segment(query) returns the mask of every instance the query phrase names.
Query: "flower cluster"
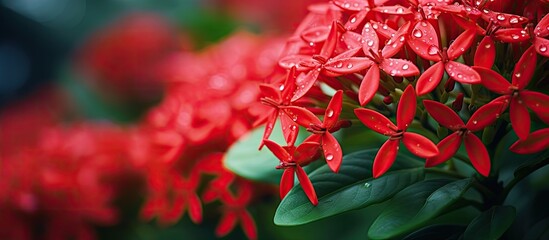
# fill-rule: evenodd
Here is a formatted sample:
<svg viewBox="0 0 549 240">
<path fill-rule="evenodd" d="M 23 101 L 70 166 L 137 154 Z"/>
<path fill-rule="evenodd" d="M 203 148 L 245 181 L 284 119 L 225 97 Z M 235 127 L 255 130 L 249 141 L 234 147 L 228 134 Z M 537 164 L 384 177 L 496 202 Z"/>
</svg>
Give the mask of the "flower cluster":
<svg viewBox="0 0 549 240">
<path fill-rule="evenodd" d="M 547 129 L 530 132 L 532 118 L 549 125 L 549 96 L 541 92 L 530 90 L 542 80 L 539 75 L 549 56 L 549 18 L 546 1 L 496 1 L 410 0 L 406 1 L 376 0 L 335 0 L 328 3 L 308 6 L 310 12 L 287 42 L 285 51 L 278 64 L 287 70 L 286 81 L 275 81 L 261 86 L 262 102 L 273 110 L 263 116 L 266 129 L 263 143 L 281 160 L 280 167 L 285 169 L 281 183 L 281 197 L 285 196 L 293 184 L 293 175 L 295 171 L 303 188 L 312 203 L 317 204 L 316 191 L 301 168 L 320 157 L 320 151 L 332 171 L 337 172 L 342 162 L 341 148 L 333 133 L 357 120 L 372 130 L 388 137 L 377 153 L 373 167 L 373 177 L 380 177 L 393 165 L 401 142 L 413 154 L 426 160 L 426 167 L 436 166 L 453 157 L 463 141 L 471 164 L 483 176 L 490 176 L 491 160 L 484 143 L 491 143 L 495 125 L 502 131 L 508 131 L 507 124 L 516 134 L 519 140 L 509 149 L 518 153 L 535 153 L 548 148 Z M 288 145 L 282 148 L 268 139 L 278 118 Z M 294 147 L 299 130 L 298 126 L 302 126 L 311 134 L 301 145 Z M 434 132 L 439 139 L 430 139 L 414 131 L 414 126 Z M 346 112 L 355 112 L 354 116 L 346 114 L 345 120 L 340 117 Z M 390 120 L 396 114 L 396 125 Z M 503 58 L 503 52 L 513 57 Z M 477 132 L 483 132 L 481 141 Z M 316 115 L 323 115 L 322 121 Z"/>
</svg>

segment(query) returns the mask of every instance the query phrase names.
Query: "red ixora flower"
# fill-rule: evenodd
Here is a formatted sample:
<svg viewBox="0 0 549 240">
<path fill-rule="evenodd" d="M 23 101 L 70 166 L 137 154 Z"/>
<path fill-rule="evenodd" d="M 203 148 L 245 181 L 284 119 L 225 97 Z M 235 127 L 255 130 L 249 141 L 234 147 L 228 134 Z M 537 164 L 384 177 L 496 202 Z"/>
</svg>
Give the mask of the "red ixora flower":
<svg viewBox="0 0 549 240">
<path fill-rule="evenodd" d="M 471 162 L 477 171 L 484 176 L 488 176 L 490 171 L 491 165 L 490 158 L 485 146 L 482 142 L 473 132 L 479 131 L 491 124 L 496 120 L 503 107 L 503 103 L 499 102 L 492 102 L 481 107 L 473 114 L 465 125 L 461 118 L 451 108 L 441 103 L 430 100 L 424 100 L 423 103 L 426 109 L 429 113 L 438 123 L 454 132 L 445 138 L 437 144 L 440 154 L 434 157 L 427 158 L 425 165 L 427 167 L 435 166 L 448 160 L 456 153 L 463 140 L 467 152 Z"/>
<path fill-rule="evenodd" d="M 248 182 L 242 182 L 238 183 L 238 192 L 234 195 L 228 191 L 224 191 L 221 197 L 221 201 L 225 204 L 222 209 L 223 215 L 215 231 L 217 237 L 221 237 L 225 236 L 232 231 L 239 220 L 241 225 L 241 226 L 248 239 L 257 239 L 257 231 L 255 223 L 251 215 L 246 208 L 252 199 L 253 193 L 253 186 Z"/>
<path fill-rule="evenodd" d="M 538 92 L 529 91 L 524 89 L 530 82 L 534 74 L 537 58 L 534 49 L 530 47 L 524 53 L 515 66 L 512 76 L 512 82 L 510 83 L 503 77 L 496 72 L 490 69 L 482 67 L 473 67 L 479 73 L 482 78 L 482 84 L 490 90 L 503 96 L 496 98 L 491 102 L 503 102 L 505 105 L 502 111 L 510 104 L 510 118 L 512 127 L 519 138 L 523 140 L 528 137 L 530 129 L 530 115 L 527 108 L 529 108 L 539 116 L 544 122 L 549 123 L 549 118 L 547 114 L 549 111 L 549 96 Z"/>
<path fill-rule="evenodd" d="M 306 173 L 302 167 L 314 160 L 317 154 L 319 146 L 319 143 L 313 142 L 304 142 L 300 145 L 298 147 L 290 146 L 283 147 L 272 141 L 268 140 L 264 140 L 265 144 L 269 149 L 281 162 L 277 169 L 284 169 L 280 184 L 280 197 L 284 198 L 294 185 L 294 174 L 296 174 L 303 189 L 312 204 L 316 206 L 318 202 L 317 196 L 314 188 Z"/>
<path fill-rule="evenodd" d="M 289 106 L 285 108 L 285 111 L 300 125 L 307 128 L 308 131 L 314 134 L 303 141 L 307 142 L 315 142 L 319 143 L 322 149 L 328 165 L 333 172 L 338 172 L 342 161 L 342 150 L 336 138 L 332 134 L 332 132 L 339 130 L 346 121 L 338 121 L 342 108 L 343 91 L 338 90 L 334 95 L 326 108 L 323 121 L 322 121 L 311 112 L 304 108 L 296 106 Z"/>
<path fill-rule="evenodd" d="M 435 144 L 425 137 L 419 134 L 406 131 L 413 120 L 416 112 L 417 105 L 415 92 L 413 87 L 410 84 L 404 91 L 398 104 L 397 113 L 397 125 L 379 112 L 369 109 L 355 109 L 355 113 L 361 122 L 371 129 L 379 133 L 390 137 L 382 146 L 379 150 L 374 160 L 373 171 L 373 175 L 376 179 L 388 170 L 395 160 L 401 140 L 409 151 L 420 157 L 425 158 L 430 158 L 436 156 L 439 152 Z"/>
</svg>

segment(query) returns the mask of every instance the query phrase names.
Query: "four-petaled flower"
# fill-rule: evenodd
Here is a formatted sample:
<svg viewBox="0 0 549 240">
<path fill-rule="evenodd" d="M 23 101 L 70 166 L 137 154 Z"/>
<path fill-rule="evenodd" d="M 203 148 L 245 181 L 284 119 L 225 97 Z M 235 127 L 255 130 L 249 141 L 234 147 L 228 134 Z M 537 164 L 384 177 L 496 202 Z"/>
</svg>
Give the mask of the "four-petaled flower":
<svg viewBox="0 0 549 240">
<path fill-rule="evenodd" d="M 397 113 L 397 126 L 393 122 L 379 112 L 369 109 L 355 109 L 355 113 L 361 122 L 371 129 L 379 133 L 390 137 L 382 146 L 374 159 L 373 172 L 373 176 L 376 178 L 380 176 L 390 168 L 396 158 L 401 140 L 411 153 L 423 158 L 430 158 L 436 156 L 439 152 L 435 144 L 425 137 L 419 134 L 406 131 L 414 119 L 417 105 L 415 92 L 413 87 L 410 84 L 404 91 L 398 104 Z"/>
<path fill-rule="evenodd" d="M 280 161 L 280 163 L 277 167 L 277 169 L 284 169 L 284 171 L 280 183 L 280 197 L 284 198 L 294 185 L 294 176 L 296 174 L 303 190 L 312 204 L 316 206 L 318 203 L 316 192 L 307 174 L 302 167 L 308 164 L 316 158 L 319 147 L 319 143 L 313 142 L 304 142 L 297 147 L 291 146 L 283 147 L 270 140 L 264 140 L 265 144 L 269 149 Z"/>
</svg>

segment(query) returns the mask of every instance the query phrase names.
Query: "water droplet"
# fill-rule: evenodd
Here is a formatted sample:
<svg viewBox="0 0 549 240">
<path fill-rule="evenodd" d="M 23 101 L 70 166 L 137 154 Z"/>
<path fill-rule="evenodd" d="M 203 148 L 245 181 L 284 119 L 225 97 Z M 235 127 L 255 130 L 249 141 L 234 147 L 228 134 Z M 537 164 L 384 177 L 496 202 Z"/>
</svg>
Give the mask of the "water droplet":
<svg viewBox="0 0 549 240">
<path fill-rule="evenodd" d="M 333 160 L 334 157 L 333 154 L 327 154 L 326 156 L 326 160 L 329 161 Z"/>
<path fill-rule="evenodd" d="M 474 125 L 478 124 L 478 121 L 474 120 L 473 123 Z"/>
<path fill-rule="evenodd" d="M 352 63 L 348 63 L 347 68 L 350 69 L 354 66 L 353 65 Z"/>
<path fill-rule="evenodd" d="M 491 47 L 491 43 L 490 45 L 489 43 L 484 46 L 484 47 L 488 49 L 489 48 Z"/>
<path fill-rule="evenodd" d="M 353 17 L 350 21 L 351 23 L 355 23 L 357 19 L 355 18 L 357 17 Z"/>
<path fill-rule="evenodd" d="M 405 70 L 409 69 L 409 65 L 408 64 L 404 64 L 402 67 L 403 70 Z"/>
<path fill-rule="evenodd" d="M 292 118 L 292 119 L 294 122 L 298 120 L 298 119 L 297 115 L 293 115 Z"/>
<path fill-rule="evenodd" d="M 291 128 L 292 131 L 295 131 L 297 127 L 294 125 L 292 125 Z"/>
<path fill-rule="evenodd" d="M 413 36 L 417 38 L 419 38 L 423 36 L 423 33 L 420 31 L 422 30 L 416 29 L 413 31 Z"/>
<path fill-rule="evenodd" d="M 388 28 L 388 27 L 385 23 L 385 26 L 384 24 L 382 28 L 385 30 L 389 29 Z"/>
<path fill-rule="evenodd" d="M 282 83 L 282 85 L 280 85 L 279 90 L 282 91 L 283 91 L 285 87 Z"/>
<path fill-rule="evenodd" d="M 378 24 L 377 23 L 373 23 L 372 26 L 373 28 L 377 30 L 378 28 Z"/>
<path fill-rule="evenodd" d="M 394 69 L 390 71 L 390 75 L 393 76 L 395 76 L 397 73 L 398 72 Z"/>
<path fill-rule="evenodd" d="M 404 9 L 403 11 L 403 8 L 399 7 L 400 8 L 397 8 L 396 12 L 399 13 L 403 13 Z"/>
<path fill-rule="evenodd" d="M 511 17 L 509 21 L 511 24 L 515 24 L 519 22 L 519 19 L 516 17 Z"/>
<path fill-rule="evenodd" d="M 505 20 L 505 16 L 502 14 L 498 14 L 497 17 L 498 20 L 501 21 Z"/>
<path fill-rule="evenodd" d="M 537 103 L 536 102 L 535 107 L 539 107 L 540 105 L 541 104 Z"/>
<path fill-rule="evenodd" d="M 349 8 L 350 7 L 350 3 L 345 3 L 344 6 L 344 8 Z"/>
<path fill-rule="evenodd" d="M 511 38 L 512 36 L 512 40 L 513 38 L 515 40 L 519 38 L 519 36 L 515 34 L 512 34 Z"/>
<path fill-rule="evenodd" d="M 367 43 L 368 46 L 371 47 L 374 45 L 374 41 L 373 40 L 369 40 Z"/>
<path fill-rule="evenodd" d="M 545 45 L 541 45 L 539 46 L 539 50 L 541 53 L 545 53 L 547 51 L 547 47 Z"/>
<path fill-rule="evenodd" d="M 437 54 L 439 50 L 438 47 L 437 47 L 433 45 L 431 45 L 428 49 L 428 54 L 432 56 Z"/>
<path fill-rule="evenodd" d="M 313 47 L 314 46 L 314 42 L 310 42 L 309 45 L 309 46 Z"/>
<path fill-rule="evenodd" d="M 326 116 L 327 117 L 329 118 L 333 116 L 334 115 L 334 111 L 331 109 L 327 111 Z"/>
<path fill-rule="evenodd" d="M 522 77 L 521 76 L 521 73 L 519 72 L 520 73 L 515 73 L 515 77 L 518 78 Z"/>
<path fill-rule="evenodd" d="M 524 102 L 521 100 L 516 101 L 520 104 L 522 104 Z"/>
<path fill-rule="evenodd" d="M 364 187 L 367 188 L 371 187 L 371 184 L 367 182 L 365 184 L 364 182 Z"/>
<path fill-rule="evenodd" d="M 401 36 L 399 39 L 400 42 L 404 42 L 405 38 L 404 36 Z"/>
<path fill-rule="evenodd" d="M 427 27 L 427 23 L 424 21 L 422 21 L 421 24 L 423 27 Z"/>
</svg>

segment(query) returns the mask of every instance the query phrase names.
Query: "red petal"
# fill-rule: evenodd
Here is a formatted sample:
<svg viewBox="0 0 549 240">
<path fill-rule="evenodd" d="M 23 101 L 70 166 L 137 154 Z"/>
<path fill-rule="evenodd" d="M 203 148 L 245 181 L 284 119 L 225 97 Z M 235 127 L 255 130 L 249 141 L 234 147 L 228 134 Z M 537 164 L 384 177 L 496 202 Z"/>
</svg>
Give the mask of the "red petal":
<svg viewBox="0 0 549 240">
<path fill-rule="evenodd" d="M 473 68 L 480 76 L 482 85 L 492 91 L 499 94 L 508 94 L 512 93 L 512 90 L 510 90 L 511 85 L 506 79 L 496 72 L 488 68 L 474 66 Z"/>
<path fill-rule="evenodd" d="M 367 109 L 358 108 L 354 110 L 355 114 L 361 122 L 369 128 L 381 134 L 386 135 L 390 135 L 394 133 L 397 128 L 389 119 L 380 113 L 376 111 Z"/>
<path fill-rule="evenodd" d="M 307 71 L 311 69 L 310 64 L 302 64 L 300 63 L 308 62 L 312 62 L 312 60 L 311 56 L 305 55 L 292 55 L 281 58 L 278 63 L 280 67 L 287 69 L 291 69 L 292 67 L 296 67 L 299 72 Z"/>
<path fill-rule="evenodd" d="M 412 85 L 408 85 L 408 87 L 404 91 L 399 101 L 397 111 L 397 125 L 398 129 L 403 130 L 407 129 L 409 125 L 413 120 L 415 116 L 417 104 L 416 97 L 414 89 Z"/>
<path fill-rule="evenodd" d="M 362 36 L 364 41 L 363 46 L 363 50 L 366 55 L 370 55 L 370 50 L 371 50 L 377 54 L 378 52 L 379 44 L 379 40 L 376 32 L 372 27 L 371 23 L 367 22 L 364 27 L 362 31 Z"/>
<path fill-rule="evenodd" d="M 286 107 L 281 107 L 281 111 L 282 110 L 288 114 L 292 120 L 296 122 L 300 125 L 304 127 L 308 127 L 312 124 L 320 126 L 322 125 L 322 123 L 318 118 L 318 117 L 311 112 L 305 108 L 297 106 L 288 106 Z"/>
<path fill-rule="evenodd" d="M 413 51 L 423 58 L 427 60 L 434 61 L 441 61 L 441 58 L 439 54 L 440 49 L 439 44 L 438 36 L 436 31 L 432 25 L 427 20 L 423 20 L 417 22 L 413 28 L 409 36 L 407 41 Z"/>
<path fill-rule="evenodd" d="M 281 96 L 280 91 L 271 85 L 267 84 L 260 84 L 259 86 L 261 93 L 262 97 L 264 97 L 272 99 L 276 101 L 281 99 Z"/>
<path fill-rule="evenodd" d="M 343 33 L 341 38 L 344 42 L 348 49 L 361 49 L 363 44 L 363 36 L 358 33 L 351 31 L 345 31 L 347 32 Z"/>
<path fill-rule="evenodd" d="M 495 44 L 491 37 L 487 36 L 485 36 L 479 44 L 475 52 L 474 59 L 474 65 L 477 66 L 484 67 L 490 69 L 493 65 L 495 60 L 496 52 L 495 47 L 496 49 Z"/>
<path fill-rule="evenodd" d="M 410 9 L 403 7 L 399 5 L 395 5 L 393 6 L 379 6 L 374 8 L 373 10 L 378 12 L 380 13 L 394 15 L 407 15 L 412 14 L 412 11 Z"/>
<path fill-rule="evenodd" d="M 534 43 L 533 47 L 535 48 L 536 52 L 545 57 L 549 57 L 549 40 L 544 38 L 536 37 Z"/>
<path fill-rule="evenodd" d="M 528 18 L 523 17 L 518 15 L 504 13 L 496 12 L 485 9 L 483 11 L 482 17 L 486 22 L 490 22 L 494 21 L 495 24 L 499 26 L 507 28 L 512 27 L 520 26 L 523 24 L 528 22 Z"/>
<path fill-rule="evenodd" d="M 303 169 L 302 169 L 300 165 L 296 166 L 296 171 L 298 179 L 302 188 L 309 199 L 314 206 L 318 205 L 318 201 L 316 193 L 314 188 L 309 178 Z"/>
<path fill-rule="evenodd" d="M 418 68 L 410 61 L 402 59 L 398 59 L 390 58 L 388 59 L 384 59 L 379 66 L 382 70 L 392 76 L 407 77 L 418 75 L 419 75 L 420 72 Z"/>
<path fill-rule="evenodd" d="M 400 141 L 396 140 L 387 140 L 381 147 L 375 157 L 373 167 L 373 177 L 376 178 L 380 176 L 390 169 L 396 158 Z"/>
<path fill-rule="evenodd" d="M 297 79 L 296 82 L 297 87 L 293 97 L 292 97 L 291 101 L 293 102 L 299 99 L 305 95 L 313 86 L 316 82 L 321 70 L 320 68 L 315 68 L 310 71 L 306 74 L 300 74 Z"/>
<path fill-rule="evenodd" d="M 482 142 L 476 135 L 472 134 L 467 134 L 464 138 L 465 147 L 471 162 L 474 168 L 482 175 L 486 177 L 489 175 L 491 166 L 490 158 L 485 146 Z"/>
<path fill-rule="evenodd" d="M 188 202 L 189 206 L 188 207 L 189 213 L 190 219 L 191 217 L 192 222 L 196 224 L 201 223 L 202 219 L 202 206 L 201 202 L 199 198 L 196 194 L 193 193 L 188 196 Z"/>
<path fill-rule="evenodd" d="M 388 26 L 386 23 L 382 23 L 375 21 L 371 20 L 372 28 L 374 28 L 378 34 L 384 37 L 384 38 L 389 39 L 396 34 L 397 31 Z"/>
<path fill-rule="evenodd" d="M 425 167 L 432 167 L 440 164 L 446 161 L 452 157 L 456 153 L 459 148 L 461 144 L 461 137 L 458 132 L 454 132 L 442 140 L 436 145 L 439 151 L 438 155 L 434 157 L 426 159 Z"/>
<path fill-rule="evenodd" d="M 455 80 L 462 83 L 471 84 L 480 84 L 481 82 L 481 78 L 479 74 L 473 69 L 467 65 L 458 62 L 452 61 L 450 61 L 445 64 L 445 69 L 446 71 L 449 75 L 451 77 Z"/>
<path fill-rule="evenodd" d="M 301 37 L 305 42 L 312 43 L 318 43 L 326 40 L 327 39 L 331 29 L 326 26 L 315 26 L 317 27 L 312 27 L 306 30 L 301 33 Z"/>
<path fill-rule="evenodd" d="M 343 9 L 353 11 L 360 11 L 367 8 L 368 7 L 368 2 L 363 0 L 333 0 L 333 3 L 337 6 Z"/>
<path fill-rule="evenodd" d="M 430 100 L 423 100 L 423 104 L 430 115 L 441 125 L 453 131 L 457 131 L 465 125 L 457 113 L 456 113 L 450 108 L 442 103 Z"/>
<path fill-rule="evenodd" d="M 447 51 L 448 56 L 449 60 L 454 60 L 463 54 L 471 45 L 476 35 L 476 31 L 473 29 L 468 29 L 463 32 L 463 33 L 459 35 L 449 47 Z"/>
<path fill-rule="evenodd" d="M 525 139 L 520 139 L 511 146 L 510 149 L 513 152 L 521 154 L 530 154 L 540 152 L 546 150 L 549 146 L 549 127 L 544 129 L 538 130 L 533 132 Z"/>
<path fill-rule="evenodd" d="M 530 116 L 528 110 L 524 104 L 520 102 L 520 94 L 519 97 L 515 97 L 511 99 L 510 110 L 510 118 L 512 126 L 515 132 L 519 138 L 524 140 L 528 137 L 530 129 Z"/>
<path fill-rule="evenodd" d="M 280 117 L 280 122 L 282 129 L 283 134 L 286 141 L 287 145 L 293 146 L 297 138 L 299 130 L 298 124 L 292 120 L 289 116 L 282 111 L 279 111 Z"/>
<path fill-rule="evenodd" d="M 539 21 L 537 25 L 534 29 L 534 33 L 539 37 L 544 37 L 548 35 L 549 35 L 549 13 L 548 13 Z"/>
<path fill-rule="evenodd" d="M 425 137 L 419 134 L 410 132 L 404 132 L 402 140 L 403 143 L 410 152 L 415 155 L 422 158 L 428 158 L 436 156 L 439 152 L 437 147 L 432 141 Z"/>
<path fill-rule="evenodd" d="M 369 68 L 373 63 L 370 59 L 362 57 L 351 57 L 347 58 L 341 58 L 343 59 L 336 58 L 330 59 L 324 66 L 325 69 L 330 72 L 335 73 L 334 76 L 338 76 L 340 75 L 356 73 L 365 69 Z"/>
<path fill-rule="evenodd" d="M 509 28 L 505 29 L 500 29 L 498 30 L 493 34 L 495 39 L 507 43 L 517 43 L 526 41 L 530 39 L 530 35 L 525 30 L 521 28 Z"/>
<path fill-rule="evenodd" d="M 295 162 L 302 166 L 306 165 L 306 163 L 311 162 L 309 161 L 318 155 L 315 154 L 319 151 L 320 143 L 316 142 L 302 142 L 296 149 L 293 158 Z"/>
<path fill-rule="evenodd" d="M 235 227 L 237 220 L 237 215 L 235 212 L 231 211 L 226 211 L 215 230 L 215 233 L 217 237 L 221 237 L 226 235 L 231 232 L 234 227 Z"/>
<path fill-rule="evenodd" d="M 331 129 L 337 122 L 341 113 L 342 109 L 343 92 L 342 90 L 338 90 L 333 96 L 328 105 L 326 109 L 323 121 L 323 124 L 326 129 Z"/>
<path fill-rule="evenodd" d="M 289 168 L 284 169 L 282 176 L 281 175 L 280 187 L 279 192 L 280 190 L 280 197 L 282 200 L 293 187 L 294 185 L 294 174 L 295 168 L 291 167 Z"/>
<path fill-rule="evenodd" d="M 340 145 L 337 140 L 332 134 L 327 132 L 328 133 L 323 134 L 322 141 L 322 147 L 324 155 L 328 165 L 333 172 L 337 173 L 340 167 L 342 160 L 342 151 Z"/>
<path fill-rule="evenodd" d="M 505 105 L 503 102 L 493 101 L 481 107 L 476 111 L 474 113 L 470 118 L 466 126 L 467 129 L 473 132 L 479 131 L 483 129 L 487 126 L 493 123 L 505 109 Z"/>
<path fill-rule="evenodd" d="M 264 139 L 264 143 L 269 149 L 280 161 L 285 162 L 290 162 L 292 159 L 292 157 L 286 150 L 276 143 L 270 140 L 266 139 Z"/>
<path fill-rule="evenodd" d="M 533 47 L 529 47 L 523 54 L 515 66 L 512 77 L 512 84 L 518 87 L 518 89 L 524 89 L 529 83 L 533 76 L 535 70 L 537 58 Z"/>
<path fill-rule="evenodd" d="M 548 114 L 549 112 L 549 96 L 542 93 L 524 90 L 520 92 L 520 97 L 523 102 L 533 111 L 539 116 L 544 116 Z"/>
<path fill-rule="evenodd" d="M 176 196 L 173 201 L 171 208 L 165 210 L 159 217 L 159 221 L 165 224 L 171 224 L 177 222 L 181 217 L 185 210 L 186 204 L 186 202 L 184 198 L 180 196 Z"/>
<path fill-rule="evenodd" d="M 358 28 L 361 25 L 368 14 L 369 12 L 369 10 L 362 10 L 360 11 L 359 11 L 349 17 L 349 21 L 345 24 L 345 28 L 349 30 L 354 30 Z"/>
<path fill-rule="evenodd" d="M 245 210 L 240 212 L 240 220 L 242 228 L 244 232 L 248 239 L 253 240 L 257 239 L 257 230 L 256 225 L 252 217 L 248 211 Z"/>
<path fill-rule="evenodd" d="M 425 71 L 419 78 L 416 85 L 417 91 L 417 95 L 421 96 L 431 92 L 432 91 L 437 87 L 441 80 L 444 73 L 444 63 L 442 62 L 438 62 Z"/>
<path fill-rule="evenodd" d="M 335 49 L 336 45 L 339 40 L 338 33 L 338 29 L 337 22 L 333 21 L 328 35 L 320 52 L 320 56 L 325 57 L 323 58 L 328 59 L 333 56 L 332 55 Z"/>
<path fill-rule="evenodd" d="M 284 105 L 285 104 L 289 104 L 294 93 L 296 89 L 296 76 L 297 78 L 296 71 L 297 71 L 295 67 L 292 67 L 288 73 L 285 80 L 284 85 L 280 86 L 279 89 L 282 88 L 281 99 Z"/>
<path fill-rule="evenodd" d="M 268 139 L 272 133 L 275 124 L 278 116 L 278 110 L 274 109 L 272 109 L 272 111 L 268 113 L 269 115 L 267 116 L 269 116 L 266 122 L 263 138 L 264 139 Z M 263 146 L 264 144 L 263 140 L 259 148 L 260 150 Z"/>
<path fill-rule="evenodd" d="M 402 48 L 406 41 L 411 23 L 412 22 L 408 22 L 399 28 L 399 29 L 387 42 L 383 49 L 382 50 L 382 55 L 384 58 L 388 58 L 393 56 L 399 52 Z"/>
<path fill-rule="evenodd" d="M 359 97 L 360 105 L 363 106 L 367 105 L 373 98 L 375 95 L 378 89 L 380 78 L 379 68 L 377 64 L 372 64 L 370 68 L 367 71 L 363 79 L 359 88 Z"/>
</svg>

